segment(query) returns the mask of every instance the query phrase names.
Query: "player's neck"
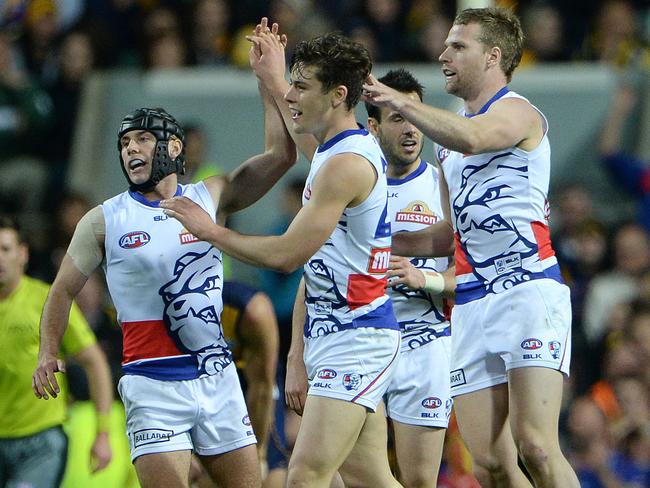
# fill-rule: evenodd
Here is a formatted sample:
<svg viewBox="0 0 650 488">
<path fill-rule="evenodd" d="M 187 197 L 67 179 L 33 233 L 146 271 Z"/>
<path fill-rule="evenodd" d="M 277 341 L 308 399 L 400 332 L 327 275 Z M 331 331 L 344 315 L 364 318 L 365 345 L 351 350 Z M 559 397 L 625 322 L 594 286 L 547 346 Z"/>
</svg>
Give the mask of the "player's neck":
<svg viewBox="0 0 650 488">
<path fill-rule="evenodd" d="M 391 179 L 403 179 L 407 177 L 411 174 L 418 169 L 421 163 L 421 159 L 419 156 L 415 161 L 407 165 L 399 165 L 393 164 L 389 162 L 387 170 L 387 177 Z"/>
<path fill-rule="evenodd" d="M 464 109 L 466 114 L 476 114 L 484 107 L 497 92 L 507 85 L 506 79 L 499 77 L 500 78 L 488 81 L 473 95 L 468 98 L 464 99 Z"/>
<path fill-rule="evenodd" d="M 171 198 L 175 195 L 178 187 L 178 179 L 176 174 L 172 173 L 161 180 L 153 189 L 140 192 L 143 196 L 143 197 L 149 201 L 158 201 Z"/>
<path fill-rule="evenodd" d="M 320 135 L 313 134 L 321 145 L 329 140 L 338 134 L 347 130 L 356 130 L 360 127 L 357 122 L 353 111 L 349 112 L 346 112 L 345 115 L 341 114 L 341 116 L 332 119 L 331 123 L 326 126 Z"/>
</svg>

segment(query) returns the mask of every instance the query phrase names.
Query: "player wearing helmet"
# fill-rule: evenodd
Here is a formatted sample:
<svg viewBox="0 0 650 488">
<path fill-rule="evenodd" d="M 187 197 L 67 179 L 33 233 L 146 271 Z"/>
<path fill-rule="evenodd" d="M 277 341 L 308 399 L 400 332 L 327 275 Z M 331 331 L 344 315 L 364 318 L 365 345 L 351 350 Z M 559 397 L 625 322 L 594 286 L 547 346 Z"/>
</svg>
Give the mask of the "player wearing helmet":
<svg viewBox="0 0 650 488">
<path fill-rule="evenodd" d="M 249 159 L 228 175 L 211 177 L 197 184 L 178 185 L 178 174 L 183 172 L 185 134 L 173 116 L 159 108 L 140 108 L 124 117 L 118 132 L 118 149 L 122 168 L 130 188 L 93 209 L 80 221 L 47 300 L 42 316 L 39 364 L 32 381 L 37 397 L 56 396 L 60 389 L 53 374 L 64 367 L 56 355 L 66 325 L 71 302 L 93 270 L 102 265 L 123 332 L 123 376 L 118 387 L 127 412 L 127 432 L 138 477 L 143 488 L 163 486 L 187 487 L 192 451 L 196 453 L 220 487 L 252 487 L 261 485 L 255 440 L 234 365 L 221 326 L 223 272 L 221 250 L 195 238 L 177 220 L 166 217 L 157 202 L 176 195 L 186 196 L 207 211 L 215 222 L 224 223 L 227 215 L 257 202 L 296 161 L 296 151 L 273 100 L 261 89 L 265 118 L 265 152 Z M 251 64 L 258 63 L 264 54 L 259 49 L 251 50 Z"/>
</svg>

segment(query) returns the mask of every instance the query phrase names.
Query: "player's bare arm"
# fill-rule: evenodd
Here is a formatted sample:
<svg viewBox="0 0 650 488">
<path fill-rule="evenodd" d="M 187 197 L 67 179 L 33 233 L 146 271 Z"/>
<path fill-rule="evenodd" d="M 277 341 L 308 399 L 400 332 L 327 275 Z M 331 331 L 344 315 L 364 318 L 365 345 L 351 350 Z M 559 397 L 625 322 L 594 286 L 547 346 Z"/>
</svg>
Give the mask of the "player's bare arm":
<svg viewBox="0 0 650 488">
<path fill-rule="evenodd" d="M 291 272 L 306 262 L 320 247 L 332 233 L 345 208 L 356 206 L 366 198 L 374 186 L 377 176 L 373 168 L 365 158 L 355 154 L 345 153 L 335 155 L 324 164 L 315 178 L 310 200 L 299 212 L 285 233 L 279 236 L 250 236 L 241 234 L 213 223 L 202 209 L 185 197 L 176 197 L 161 202 L 161 206 L 167 214 L 177 219 L 194 235 L 201 240 L 207 241 L 231 256 L 255 266 L 269 268 L 283 272 Z"/>
<path fill-rule="evenodd" d="M 96 472 L 105 468 L 109 463 L 112 457 L 112 453 L 109 441 L 109 419 L 113 398 L 113 386 L 109 367 L 104 353 L 97 343 L 95 343 L 82 350 L 73 357 L 79 363 L 85 371 L 88 381 L 91 399 L 95 407 L 97 418 L 97 429 L 95 439 L 91 447 L 91 471 Z"/>
<path fill-rule="evenodd" d="M 304 337 L 303 330 L 307 314 L 305 303 L 305 285 L 303 276 L 297 289 L 292 318 L 292 328 L 290 349 L 287 356 L 287 368 L 285 386 L 285 399 L 287 406 L 299 415 L 302 415 L 306 400 L 308 388 L 308 380 L 304 358 Z"/>
<path fill-rule="evenodd" d="M 264 111 L 265 149 L 263 153 L 250 158 L 228 174 L 209 178 L 204 181 L 218 207 L 222 217 L 247 207 L 259 200 L 297 161 L 296 147 L 288 133 L 277 105 L 266 88 L 259 82 L 259 89 Z M 252 47 L 250 58 L 252 67 L 264 57 L 255 53 L 255 46 Z"/>
<path fill-rule="evenodd" d="M 96 207 L 87 213 L 78 224 L 69 247 L 46 300 L 41 318 L 39 362 L 32 379 L 32 387 L 37 397 L 47 399 L 51 396 L 55 399 L 59 392 L 60 388 L 54 374 L 56 372 L 65 372 L 65 363 L 58 356 L 62 339 L 66 329 L 73 299 L 83 287 L 92 271 L 98 267 L 101 262 L 103 254 L 103 236 L 101 232 L 104 222 L 100 207 Z"/>
<path fill-rule="evenodd" d="M 470 118 L 464 117 L 449 111 L 435 108 L 413 99 L 379 82 L 370 74 L 368 81 L 364 86 L 364 99 L 378 106 L 387 106 L 399 112 L 423 132 L 426 136 L 447 149 L 468 154 L 479 154 L 517 146 L 525 150 L 532 150 L 538 145 L 543 136 L 542 118 L 529 103 L 521 99 L 502 99 L 492 104 L 486 113 Z"/>
<path fill-rule="evenodd" d="M 267 89 L 278 106 L 285 124 L 300 151 L 307 159 L 311 160 L 318 146 L 318 142 L 312 134 L 298 134 L 292 130 L 293 124 L 288 104 L 284 98 L 289 88 L 289 83 L 285 80 L 286 62 L 285 48 L 286 44 L 286 36 L 278 34 L 279 28 L 277 23 L 273 23 L 269 30 L 267 17 L 263 17 L 255 29 L 253 35 L 246 37 L 261 54 L 259 61 L 251 65 L 258 78 Z"/>
</svg>

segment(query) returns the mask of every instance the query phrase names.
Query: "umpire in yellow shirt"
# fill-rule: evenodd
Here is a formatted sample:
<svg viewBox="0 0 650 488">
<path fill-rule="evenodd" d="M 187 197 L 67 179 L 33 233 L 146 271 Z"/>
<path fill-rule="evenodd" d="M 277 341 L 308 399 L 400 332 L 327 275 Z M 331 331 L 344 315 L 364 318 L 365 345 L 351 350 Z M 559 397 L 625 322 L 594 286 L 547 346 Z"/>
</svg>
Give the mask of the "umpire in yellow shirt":
<svg viewBox="0 0 650 488">
<path fill-rule="evenodd" d="M 49 289 L 49 285 L 23 274 L 28 258 L 28 249 L 14 220 L 0 215 L 0 393 L 0 487 L 58 487 L 65 468 L 67 453 L 67 440 L 62 428 L 66 415 L 66 385 L 60 381 L 61 391 L 47 402 L 37 399 L 31 388 L 31 376 L 38 363 L 40 315 Z M 95 470 L 103 469 L 112 459 L 108 436 L 108 420 L 112 399 L 112 386 L 109 368 L 105 356 L 97 344 L 93 333 L 77 307 L 73 306 L 69 320 L 69 326 L 63 339 L 61 356 L 72 357 L 84 368 L 88 378 L 92 400 L 97 411 L 97 434 L 91 450 L 91 461 Z"/>
</svg>

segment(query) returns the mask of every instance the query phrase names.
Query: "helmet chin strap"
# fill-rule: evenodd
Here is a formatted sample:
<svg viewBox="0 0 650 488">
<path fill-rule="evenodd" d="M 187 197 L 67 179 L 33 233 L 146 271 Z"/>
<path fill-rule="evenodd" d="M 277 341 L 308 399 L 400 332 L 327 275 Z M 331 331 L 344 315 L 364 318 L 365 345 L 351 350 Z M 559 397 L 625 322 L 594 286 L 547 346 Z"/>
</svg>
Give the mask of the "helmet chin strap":
<svg viewBox="0 0 650 488">
<path fill-rule="evenodd" d="M 122 168 L 129 185 L 130 190 L 136 192 L 150 191 L 163 179 L 167 176 L 173 173 L 184 174 L 184 166 L 182 161 L 179 161 L 179 158 L 172 159 L 169 153 L 169 141 L 158 141 L 155 148 L 153 161 L 152 165 L 151 174 L 148 180 L 142 183 L 133 183 L 123 163 Z"/>
</svg>

